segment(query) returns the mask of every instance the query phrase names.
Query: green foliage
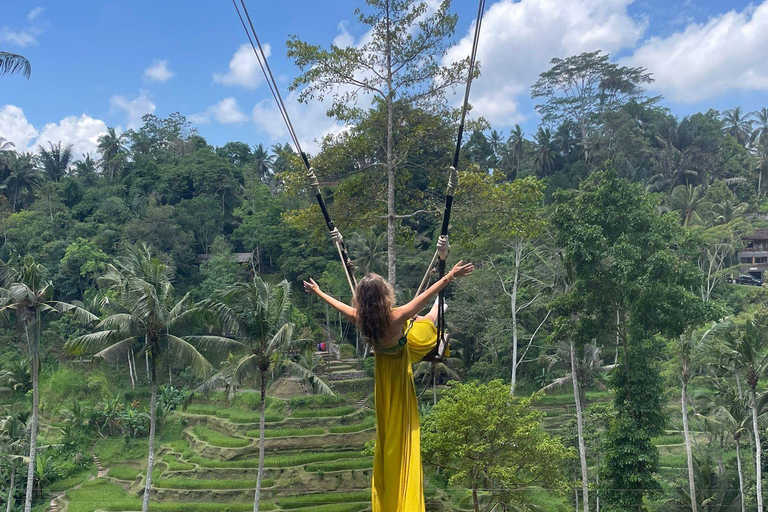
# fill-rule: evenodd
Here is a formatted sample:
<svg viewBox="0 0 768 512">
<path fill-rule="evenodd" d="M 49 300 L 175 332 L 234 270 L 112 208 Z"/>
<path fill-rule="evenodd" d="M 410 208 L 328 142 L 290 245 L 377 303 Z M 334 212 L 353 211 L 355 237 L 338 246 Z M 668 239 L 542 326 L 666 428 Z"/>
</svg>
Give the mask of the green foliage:
<svg viewBox="0 0 768 512">
<path fill-rule="evenodd" d="M 341 471 L 365 469 L 372 469 L 373 461 L 369 457 L 364 459 L 355 459 L 318 464 L 310 464 L 305 467 L 306 471 L 311 472 L 320 472 Z"/>
<path fill-rule="evenodd" d="M 344 416 L 355 412 L 355 408 L 352 406 L 344 406 L 340 407 L 323 409 L 298 409 L 293 411 L 291 416 L 295 418 L 314 418 L 331 417 Z"/>
<path fill-rule="evenodd" d="M 224 490 L 243 489 L 250 489 L 256 487 L 256 479 L 214 479 L 216 480 L 176 477 L 171 478 L 158 478 L 154 483 L 158 488 L 175 489 L 220 489 Z M 275 484 L 274 480 L 268 479 L 262 480 L 262 487 L 271 487 Z"/>
<path fill-rule="evenodd" d="M 277 504 L 284 509 L 294 509 L 307 506 L 315 506 L 332 503 L 357 502 L 365 502 L 370 500 L 370 492 L 366 491 L 360 492 L 319 493 L 317 493 L 294 497 L 277 498 Z M 313 507 L 316 511 L 319 507 Z"/>
<path fill-rule="evenodd" d="M 486 384 L 458 384 L 434 406 L 423 422 L 422 449 L 425 460 L 441 469 L 453 485 L 461 483 L 472 489 L 490 489 L 488 499 L 495 502 L 524 504 L 523 491 L 531 486 L 540 486 L 553 489 L 564 488 L 566 482 L 561 473 L 561 463 L 574 454 L 541 429 L 540 423 L 543 415 L 531 408 L 532 398 L 517 398 L 510 395 L 508 387 L 499 379 Z"/>
<path fill-rule="evenodd" d="M 329 452 L 301 453 L 266 456 L 264 463 L 265 467 L 270 468 L 280 468 L 298 466 L 319 462 L 334 461 L 341 459 L 355 459 L 365 456 L 358 452 L 352 451 L 333 451 Z M 194 456 L 189 459 L 190 462 L 195 463 L 207 468 L 253 468 L 258 467 L 258 459 L 245 459 L 228 461 L 207 459 L 199 456 Z"/>
</svg>

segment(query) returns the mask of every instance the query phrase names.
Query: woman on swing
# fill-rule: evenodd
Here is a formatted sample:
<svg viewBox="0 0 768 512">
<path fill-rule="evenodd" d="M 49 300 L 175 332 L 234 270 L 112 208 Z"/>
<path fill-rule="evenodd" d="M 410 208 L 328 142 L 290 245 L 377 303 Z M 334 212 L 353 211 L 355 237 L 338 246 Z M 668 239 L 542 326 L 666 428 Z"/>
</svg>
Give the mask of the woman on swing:
<svg viewBox="0 0 768 512">
<path fill-rule="evenodd" d="M 323 292 L 314 280 L 304 281 L 305 290 L 318 296 L 343 314 L 348 320 L 355 322 L 375 351 L 375 400 L 377 427 L 373 471 L 372 494 L 373 512 L 423 512 L 425 508 L 423 492 L 423 478 L 420 448 L 419 414 L 412 369 L 412 365 L 422 359 L 435 347 L 437 340 L 437 299 L 426 316 L 417 316 L 433 297 L 456 278 L 468 275 L 474 270 L 473 264 L 460 261 L 442 278 L 407 304 L 396 308 L 394 291 L 391 285 L 379 275 L 372 273 L 363 278 L 356 287 L 353 306 L 348 305 Z"/>
</svg>

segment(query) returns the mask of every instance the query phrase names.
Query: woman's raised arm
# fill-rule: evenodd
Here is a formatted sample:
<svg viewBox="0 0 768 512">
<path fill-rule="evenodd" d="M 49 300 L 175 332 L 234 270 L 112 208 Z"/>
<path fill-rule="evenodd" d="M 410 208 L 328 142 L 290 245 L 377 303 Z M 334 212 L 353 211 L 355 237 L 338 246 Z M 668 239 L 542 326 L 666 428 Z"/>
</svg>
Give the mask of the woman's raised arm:
<svg viewBox="0 0 768 512">
<path fill-rule="evenodd" d="M 396 321 L 413 317 L 419 313 L 437 293 L 449 284 L 457 277 L 462 277 L 471 274 L 475 266 L 471 263 L 464 264 L 463 261 L 459 261 L 445 276 L 433 284 L 425 291 L 403 306 L 396 308 L 393 312 L 395 322 Z"/>
<path fill-rule="evenodd" d="M 310 277 L 309 281 L 303 281 L 304 288 L 308 293 L 312 293 L 316 295 L 343 314 L 349 321 L 354 322 L 356 321 L 356 309 L 344 303 L 322 291 L 317 283 Z"/>
</svg>

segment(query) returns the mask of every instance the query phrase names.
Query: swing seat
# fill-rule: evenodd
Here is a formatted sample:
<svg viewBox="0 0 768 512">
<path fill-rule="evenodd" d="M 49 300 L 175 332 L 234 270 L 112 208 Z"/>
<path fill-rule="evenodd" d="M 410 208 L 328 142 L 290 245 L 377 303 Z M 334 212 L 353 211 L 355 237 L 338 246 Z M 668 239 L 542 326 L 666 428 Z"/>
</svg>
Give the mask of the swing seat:
<svg viewBox="0 0 768 512">
<path fill-rule="evenodd" d="M 450 356 L 449 341 L 449 336 L 446 332 L 442 338 L 443 339 L 438 340 L 435 346 L 422 360 L 422 361 L 438 363 L 439 362 L 443 362 L 445 358 Z"/>
</svg>

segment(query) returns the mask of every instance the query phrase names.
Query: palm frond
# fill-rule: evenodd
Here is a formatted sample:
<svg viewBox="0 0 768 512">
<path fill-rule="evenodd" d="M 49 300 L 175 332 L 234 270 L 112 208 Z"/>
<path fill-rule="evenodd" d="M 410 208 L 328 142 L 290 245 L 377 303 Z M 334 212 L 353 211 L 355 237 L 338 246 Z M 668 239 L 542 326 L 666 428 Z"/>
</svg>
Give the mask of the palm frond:
<svg viewBox="0 0 768 512">
<path fill-rule="evenodd" d="M 26 58 L 20 55 L 8 52 L 0 52 L 0 76 L 7 74 L 19 73 L 26 78 L 29 79 L 31 75 L 31 64 Z"/>
<path fill-rule="evenodd" d="M 107 346 L 113 344 L 118 340 L 120 335 L 118 330 L 104 330 L 80 336 L 74 339 L 67 341 L 64 348 L 70 353 L 74 355 L 80 355 L 88 353 L 95 353 Z"/>
<path fill-rule="evenodd" d="M 239 387 L 249 379 L 253 378 L 256 382 L 257 385 L 260 385 L 260 381 L 259 377 L 261 373 L 257 356 L 253 354 L 249 354 L 234 363 L 234 369 L 232 375 L 232 384 Z"/>
<path fill-rule="evenodd" d="M 115 330 L 124 333 L 129 333 L 135 335 L 144 330 L 141 322 L 137 317 L 131 314 L 123 313 L 116 313 L 105 318 L 95 327 L 99 329 Z"/>
<path fill-rule="evenodd" d="M 193 344 L 200 350 L 212 350 L 218 353 L 237 351 L 243 350 L 246 346 L 241 342 L 234 339 L 221 336 L 205 335 L 196 335 L 194 336 L 185 336 L 184 338 L 189 342 Z"/>
<path fill-rule="evenodd" d="M 321 379 L 312 371 L 288 359 L 284 359 L 281 365 L 286 373 L 290 376 L 299 378 L 309 383 L 315 391 L 325 395 L 334 395 L 332 390 L 325 381 Z"/>
<path fill-rule="evenodd" d="M 197 376 L 204 376 L 210 374 L 212 370 L 212 365 L 208 361 L 193 345 L 179 337 L 169 334 L 165 334 L 170 351 L 170 355 L 173 361 L 177 361 L 186 366 L 190 366 Z"/>
<path fill-rule="evenodd" d="M 108 362 L 113 363 L 124 361 L 132 351 L 134 346 L 137 341 L 135 337 L 129 337 L 113 344 L 106 348 L 96 353 L 93 357 L 103 359 Z"/>
<path fill-rule="evenodd" d="M 69 303 L 57 301 L 48 302 L 53 309 L 62 314 L 67 313 L 72 314 L 76 320 L 85 323 L 91 323 L 96 322 L 100 319 L 95 315 L 83 308 Z"/>
</svg>

